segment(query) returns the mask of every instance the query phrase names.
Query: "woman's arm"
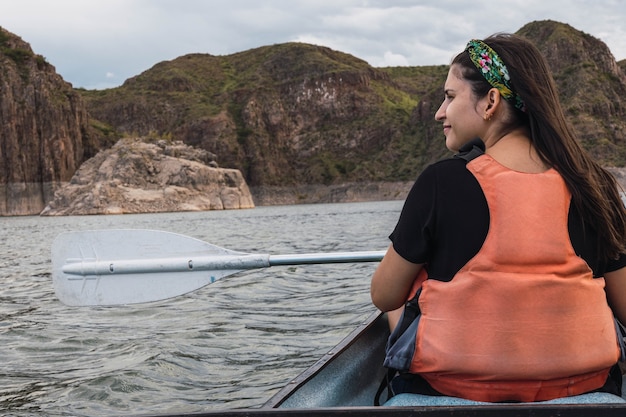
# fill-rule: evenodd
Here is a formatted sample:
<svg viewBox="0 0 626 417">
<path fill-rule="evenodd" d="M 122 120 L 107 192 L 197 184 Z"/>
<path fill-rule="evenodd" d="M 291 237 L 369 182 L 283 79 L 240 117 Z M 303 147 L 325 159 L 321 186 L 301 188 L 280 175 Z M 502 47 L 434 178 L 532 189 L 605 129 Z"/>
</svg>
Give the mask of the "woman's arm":
<svg viewBox="0 0 626 417">
<path fill-rule="evenodd" d="M 606 290 L 608 301 L 616 318 L 624 325 L 626 325 L 626 267 L 614 271 L 605 273 Z"/>
<path fill-rule="evenodd" d="M 408 261 L 401 257 L 395 250 L 391 244 L 384 257 L 373 275 L 371 283 L 371 297 L 373 302 L 376 307 L 385 312 L 399 309 L 406 302 L 413 283 L 424 264 L 415 264 Z"/>
</svg>

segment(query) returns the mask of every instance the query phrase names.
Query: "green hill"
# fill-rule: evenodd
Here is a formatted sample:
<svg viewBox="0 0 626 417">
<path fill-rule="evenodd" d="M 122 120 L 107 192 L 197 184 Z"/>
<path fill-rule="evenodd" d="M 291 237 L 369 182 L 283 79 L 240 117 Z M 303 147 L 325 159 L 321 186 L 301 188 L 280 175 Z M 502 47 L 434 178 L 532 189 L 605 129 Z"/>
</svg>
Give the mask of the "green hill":
<svg viewBox="0 0 626 417">
<path fill-rule="evenodd" d="M 80 90 L 96 127 L 110 135 L 139 135 L 180 140 L 215 153 L 221 166 L 240 169 L 251 186 L 267 185 L 332 184 L 358 181 L 402 181 L 414 179 L 425 165 L 447 155 L 439 123 L 434 121 L 434 113 L 440 104 L 447 66 L 374 68 L 356 57 L 324 47 L 298 43 L 267 46 L 226 56 L 192 54 L 158 64 L 114 89 L 99 91 Z M 583 145 L 606 166 L 625 166 L 626 160 L 626 76 L 604 43 L 565 24 L 550 21 L 528 23 L 517 32 L 533 41 L 548 58 L 568 116 L 579 134 Z"/>
</svg>

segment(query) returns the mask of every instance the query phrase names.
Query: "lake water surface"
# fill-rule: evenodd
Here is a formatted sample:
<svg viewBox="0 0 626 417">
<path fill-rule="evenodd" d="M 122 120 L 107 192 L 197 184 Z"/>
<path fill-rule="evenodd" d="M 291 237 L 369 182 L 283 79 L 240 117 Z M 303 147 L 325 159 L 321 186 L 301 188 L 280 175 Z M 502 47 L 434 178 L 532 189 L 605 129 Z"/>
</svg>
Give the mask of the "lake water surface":
<svg viewBox="0 0 626 417">
<path fill-rule="evenodd" d="M 51 271 L 51 245 L 56 235 L 67 230 L 111 229 L 155 229 L 179 233 L 239 252 L 278 254 L 384 250 L 401 209 L 402 201 L 385 202 L 261 207 L 249 210 L 107 216 L 53 217 L 0 217 L 0 414 L 19 416 L 102 416 L 140 414 L 186 413 L 260 406 L 291 379 L 323 355 L 375 310 L 369 299 L 369 280 L 377 263 L 290 266 L 260 269 L 236 274 L 184 296 L 154 303 L 109 307 L 68 307 L 59 302 L 53 291 Z"/>
</svg>

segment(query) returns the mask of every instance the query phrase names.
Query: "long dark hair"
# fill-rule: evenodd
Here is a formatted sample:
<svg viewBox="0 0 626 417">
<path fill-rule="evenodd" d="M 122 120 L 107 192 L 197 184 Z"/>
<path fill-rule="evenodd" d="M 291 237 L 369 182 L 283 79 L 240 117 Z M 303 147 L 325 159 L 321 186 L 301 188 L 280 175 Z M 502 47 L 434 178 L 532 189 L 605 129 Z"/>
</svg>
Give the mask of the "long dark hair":
<svg viewBox="0 0 626 417">
<path fill-rule="evenodd" d="M 626 210 L 619 194 L 619 187 L 614 177 L 591 158 L 589 154 L 581 147 L 571 126 L 567 121 L 558 97 L 555 83 L 545 59 L 536 47 L 529 41 L 519 36 L 510 34 L 497 34 L 482 40 L 499 55 L 507 67 L 512 88 L 523 99 L 525 106 L 525 113 L 510 106 L 514 115 L 505 127 L 510 129 L 523 126 L 529 130 L 531 140 L 543 161 L 557 170 L 564 179 L 572 196 L 572 202 L 578 210 L 588 227 L 594 228 L 598 239 L 597 244 L 598 256 L 604 260 L 614 259 L 626 251 Z M 471 84 L 473 93 L 477 97 L 483 97 L 490 90 L 491 86 L 473 64 L 468 53 L 464 51 L 456 56 L 451 63 L 460 66 L 462 76 Z"/>
</svg>

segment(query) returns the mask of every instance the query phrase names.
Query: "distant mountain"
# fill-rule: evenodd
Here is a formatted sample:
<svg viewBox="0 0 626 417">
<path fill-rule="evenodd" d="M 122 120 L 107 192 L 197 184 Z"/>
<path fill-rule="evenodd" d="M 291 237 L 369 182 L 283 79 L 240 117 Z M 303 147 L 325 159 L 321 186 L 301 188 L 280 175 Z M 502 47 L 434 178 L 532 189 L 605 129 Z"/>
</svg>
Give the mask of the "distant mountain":
<svg viewBox="0 0 626 417">
<path fill-rule="evenodd" d="M 625 61 L 619 65 L 608 48 L 603 42 L 568 25 L 552 21 L 529 23 L 517 32 L 537 45 L 547 59 L 560 92 L 560 97 L 569 119 L 578 132 L 583 146 L 606 166 L 626 166 L 626 73 L 624 69 Z"/>
<path fill-rule="evenodd" d="M 445 67 L 386 70 L 373 68 L 360 59 L 328 48 L 298 43 L 288 43 L 264 47 L 228 56 L 193 54 L 158 64 L 115 89 L 82 92 L 92 116 L 123 134 L 160 135 L 177 139 L 217 154 L 220 165 L 240 169 L 250 185 L 292 185 L 305 183 L 326 184 L 357 180 L 411 179 L 423 164 L 443 154 L 440 146 L 430 146 L 421 139 L 419 122 L 414 114 L 421 96 L 438 87 L 447 71 Z M 411 73 L 419 78 L 411 79 Z"/>
<path fill-rule="evenodd" d="M 227 56 L 192 54 L 159 64 L 126 82 L 119 88 L 101 91 L 81 91 L 92 116 L 122 134 L 160 135 L 177 139 L 217 154 L 221 165 L 240 169 L 250 185 L 334 184 L 350 181 L 392 181 L 411 180 L 428 164 L 446 155 L 439 123 L 432 119 L 440 102 L 448 66 L 374 68 L 358 58 L 324 47 L 295 43 L 288 43 L 263 47 Z M 552 21 L 539 21 L 527 24 L 517 32 L 529 39 L 547 56 L 560 90 L 564 106 L 585 147 L 605 165 L 622 166 L 626 164 L 626 78 L 607 47 L 603 42 L 568 25 Z"/>
<path fill-rule="evenodd" d="M 157 64 L 117 88 L 91 91 L 71 88 L 44 58 L 34 53 L 28 44 L 4 29 L 0 33 L 0 119 L 0 214 L 38 214 L 59 184 L 67 182 L 81 163 L 125 136 L 180 141 L 216 154 L 220 167 L 240 169 L 253 194 L 273 187 L 340 186 L 378 182 L 412 181 L 426 165 L 447 155 L 440 124 L 433 119 L 442 98 L 442 89 L 448 66 L 374 68 L 359 58 L 328 48 L 299 43 L 271 45 L 225 56 L 191 54 Z M 581 142 L 604 166 L 626 166 L 626 62 L 617 63 L 605 43 L 568 25 L 552 21 L 536 21 L 526 25 L 517 32 L 534 42 L 549 60 L 569 119 L 580 135 Z"/>
</svg>

